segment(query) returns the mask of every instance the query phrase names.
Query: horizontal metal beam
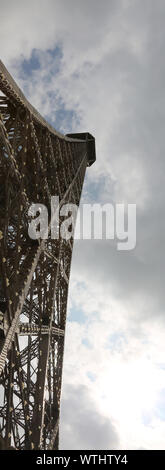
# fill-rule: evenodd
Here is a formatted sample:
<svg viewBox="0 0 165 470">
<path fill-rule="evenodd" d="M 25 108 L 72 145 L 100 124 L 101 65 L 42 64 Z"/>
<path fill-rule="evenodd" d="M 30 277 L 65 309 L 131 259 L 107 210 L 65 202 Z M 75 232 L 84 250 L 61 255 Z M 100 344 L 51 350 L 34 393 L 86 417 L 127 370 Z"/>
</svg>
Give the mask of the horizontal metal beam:
<svg viewBox="0 0 165 470">
<path fill-rule="evenodd" d="M 64 336 L 64 330 L 54 326 L 48 326 L 44 325 L 40 326 L 34 324 L 24 323 L 19 323 L 17 330 L 17 333 L 21 336 L 28 336 L 26 335 L 36 336 L 40 334 L 44 335 L 47 334 L 51 333 L 54 336 Z"/>
</svg>

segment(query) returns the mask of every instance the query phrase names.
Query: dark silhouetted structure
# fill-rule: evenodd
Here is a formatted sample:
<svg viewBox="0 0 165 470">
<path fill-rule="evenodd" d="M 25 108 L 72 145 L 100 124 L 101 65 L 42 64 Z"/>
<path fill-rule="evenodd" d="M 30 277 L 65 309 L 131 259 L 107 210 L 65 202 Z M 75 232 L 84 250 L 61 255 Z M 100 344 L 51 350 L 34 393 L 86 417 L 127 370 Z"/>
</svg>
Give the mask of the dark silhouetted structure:
<svg viewBox="0 0 165 470">
<path fill-rule="evenodd" d="M 51 195 L 59 195 L 59 208 L 65 203 L 79 204 L 86 168 L 95 161 L 95 140 L 89 133 L 75 134 L 64 136 L 54 130 L 30 104 L 26 99 L 2 63 L 0 62 L 0 252 L 0 419 L 0 447 L 22 449 L 57 449 L 59 437 L 59 421 L 61 386 L 67 304 L 68 288 L 73 242 L 73 237 L 67 241 L 61 238 L 52 240 L 49 219 L 48 239 L 32 240 L 28 234 L 28 210 L 33 201 L 44 204 L 48 208 L 49 218 L 51 213 Z"/>
</svg>

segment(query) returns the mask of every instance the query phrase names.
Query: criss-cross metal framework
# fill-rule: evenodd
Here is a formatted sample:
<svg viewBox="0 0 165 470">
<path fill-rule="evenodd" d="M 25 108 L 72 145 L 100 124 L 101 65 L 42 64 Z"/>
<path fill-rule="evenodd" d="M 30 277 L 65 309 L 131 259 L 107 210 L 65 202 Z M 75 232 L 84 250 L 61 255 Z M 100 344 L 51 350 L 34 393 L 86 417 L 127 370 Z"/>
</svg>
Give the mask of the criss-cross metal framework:
<svg viewBox="0 0 165 470">
<path fill-rule="evenodd" d="M 95 140 L 89 133 L 63 136 L 54 130 L 28 102 L 2 63 L 0 61 L 0 435 L 6 449 L 12 447 L 19 449 L 57 449 L 59 438 L 59 421 L 61 386 L 69 276 L 73 244 L 73 236 L 67 241 L 61 237 L 52 240 L 51 233 L 51 195 L 59 195 L 59 209 L 65 203 L 79 204 L 86 167 L 91 165 L 95 159 Z M 28 210 L 33 201 L 44 204 L 48 209 L 49 216 L 48 239 L 32 240 L 28 234 Z"/>
</svg>

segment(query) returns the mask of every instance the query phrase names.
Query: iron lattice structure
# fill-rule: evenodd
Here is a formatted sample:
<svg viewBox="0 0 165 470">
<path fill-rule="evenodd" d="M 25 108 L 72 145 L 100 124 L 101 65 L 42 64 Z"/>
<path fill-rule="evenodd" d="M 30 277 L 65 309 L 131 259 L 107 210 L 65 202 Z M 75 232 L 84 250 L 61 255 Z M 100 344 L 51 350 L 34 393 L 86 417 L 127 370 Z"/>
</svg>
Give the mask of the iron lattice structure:
<svg viewBox="0 0 165 470">
<path fill-rule="evenodd" d="M 18 449 L 58 449 L 60 402 L 68 290 L 73 242 L 73 237 L 69 240 L 51 238 L 50 221 L 48 239 L 32 240 L 28 234 L 28 210 L 32 202 L 43 203 L 48 209 L 49 217 L 51 212 L 51 195 L 59 195 L 59 208 L 65 203 L 79 204 L 86 168 L 95 161 L 95 140 L 89 133 L 83 134 L 62 135 L 55 131 L 28 102 L 2 63 L 0 61 L 0 252 L 1 256 L 0 265 L 0 428 L 1 442 L 6 449 L 12 446 Z"/>
</svg>

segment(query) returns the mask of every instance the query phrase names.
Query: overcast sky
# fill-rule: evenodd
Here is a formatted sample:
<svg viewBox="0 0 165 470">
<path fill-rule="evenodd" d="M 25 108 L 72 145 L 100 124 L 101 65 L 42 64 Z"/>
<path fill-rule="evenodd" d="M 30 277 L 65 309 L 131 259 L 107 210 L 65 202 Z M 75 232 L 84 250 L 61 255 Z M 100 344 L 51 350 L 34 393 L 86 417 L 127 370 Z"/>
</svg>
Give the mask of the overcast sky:
<svg viewBox="0 0 165 470">
<path fill-rule="evenodd" d="M 106 240 L 76 241 L 72 264 L 63 378 L 60 447 L 66 449 L 165 449 L 165 350 L 164 277 L 165 255 L 164 245 L 165 233 L 165 212 L 164 208 L 165 162 L 165 2 L 160 0 L 75 0 L 14 0 L 0 0 L 0 38 L 1 58 L 29 100 L 54 127 L 62 132 L 90 132 L 96 137 L 97 162 L 87 170 L 82 202 L 120 202 L 137 204 L 137 244 L 134 250 L 126 252 L 116 251 L 116 243 Z"/>
</svg>

